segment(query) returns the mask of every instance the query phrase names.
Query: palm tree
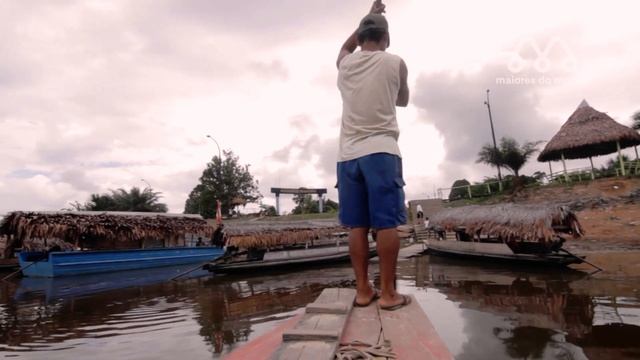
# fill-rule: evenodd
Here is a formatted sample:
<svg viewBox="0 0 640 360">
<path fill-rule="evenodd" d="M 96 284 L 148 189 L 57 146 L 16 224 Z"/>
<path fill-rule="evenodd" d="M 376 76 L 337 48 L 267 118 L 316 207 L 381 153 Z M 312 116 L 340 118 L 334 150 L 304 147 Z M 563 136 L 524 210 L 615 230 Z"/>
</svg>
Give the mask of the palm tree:
<svg viewBox="0 0 640 360">
<path fill-rule="evenodd" d="M 500 141 L 500 145 L 497 149 L 489 144 L 485 144 L 481 149 L 478 155 L 477 163 L 483 163 L 497 167 L 503 167 L 512 171 L 517 178 L 519 176 L 519 172 L 531 155 L 538 151 L 537 146 L 541 143 L 540 141 L 532 142 L 527 142 L 521 146 L 513 138 L 503 137 Z"/>
<path fill-rule="evenodd" d="M 91 194 L 89 201 L 84 204 L 76 202 L 70 204 L 73 209 L 80 211 L 117 211 L 140 212 L 167 212 L 168 208 L 166 204 L 159 202 L 161 196 L 161 192 L 155 192 L 149 188 L 142 190 L 138 187 L 134 187 L 129 191 L 122 188 L 115 190 L 110 190 L 111 194 Z"/>
<path fill-rule="evenodd" d="M 151 212 L 167 212 L 168 210 L 167 205 L 159 202 L 161 192 L 154 192 L 151 188 L 146 188 L 143 190 L 137 187 L 133 187 L 130 191 L 121 188 L 117 190 L 111 190 L 112 194 L 112 198 L 116 205 L 116 208 L 120 211 Z"/>
<path fill-rule="evenodd" d="M 541 141 L 527 142 L 520 146 L 517 141 L 511 138 L 502 137 L 500 144 L 500 150 L 502 161 L 502 166 L 512 171 L 516 177 L 519 177 L 519 171 L 533 154 L 540 150 L 537 148 Z"/>
<path fill-rule="evenodd" d="M 481 149 L 478 154 L 478 158 L 475 163 L 484 163 L 497 168 L 501 167 L 503 164 L 502 154 L 500 150 L 489 144 L 485 144 Z"/>
</svg>

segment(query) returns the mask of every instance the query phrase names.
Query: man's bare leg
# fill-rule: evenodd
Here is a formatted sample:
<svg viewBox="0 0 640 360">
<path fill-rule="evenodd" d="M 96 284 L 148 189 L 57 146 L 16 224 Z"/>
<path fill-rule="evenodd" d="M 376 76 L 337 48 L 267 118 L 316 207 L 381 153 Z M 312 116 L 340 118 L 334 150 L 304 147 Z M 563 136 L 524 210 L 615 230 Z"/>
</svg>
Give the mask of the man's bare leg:
<svg viewBox="0 0 640 360">
<path fill-rule="evenodd" d="M 349 232 L 349 249 L 352 266 L 354 270 L 356 281 L 356 288 L 357 292 L 356 297 L 356 302 L 359 304 L 367 304 L 371 299 L 374 291 L 369 284 L 368 273 L 369 250 L 368 237 L 369 228 L 352 228 Z"/>
<path fill-rule="evenodd" d="M 378 302 L 381 307 L 387 307 L 402 303 L 403 299 L 396 291 L 395 286 L 397 259 L 399 251 L 399 239 L 396 227 L 386 229 L 378 230 L 376 241 L 379 261 L 381 292 L 381 296 Z"/>
</svg>

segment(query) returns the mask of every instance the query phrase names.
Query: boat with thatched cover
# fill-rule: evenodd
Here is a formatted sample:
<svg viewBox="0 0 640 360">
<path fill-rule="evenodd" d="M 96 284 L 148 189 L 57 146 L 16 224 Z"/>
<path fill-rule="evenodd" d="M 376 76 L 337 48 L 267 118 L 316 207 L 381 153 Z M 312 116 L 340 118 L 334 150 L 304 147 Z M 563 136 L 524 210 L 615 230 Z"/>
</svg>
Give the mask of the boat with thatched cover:
<svg viewBox="0 0 640 360">
<path fill-rule="evenodd" d="M 346 229 L 332 222 L 324 223 L 302 221 L 277 224 L 260 225 L 255 223 L 233 226 L 227 232 L 227 249 L 223 256 L 205 265 L 205 269 L 215 273 L 248 272 L 253 271 L 338 262 L 349 260 L 349 249 Z M 370 257 L 376 256 L 375 245 L 370 244 Z"/>
<path fill-rule="evenodd" d="M 222 247 L 204 246 L 204 240 L 211 237 L 213 230 L 199 215 L 191 215 L 156 213 L 110 212 L 13 212 L 6 216 L 0 224 L 0 234 L 8 236 L 7 247 L 17 252 L 23 275 L 35 277 L 54 277 L 149 268 L 203 262 L 217 258 L 224 253 Z"/>
<path fill-rule="evenodd" d="M 524 205 L 509 203 L 496 205 L 482 206 L 477 205 L 446 209 L 435 214 L 430 220 L 430 227 L 434 235 L 425 241 L 430 252 L 435 254 L 482 258 L 494 260 L 503 260 L 531 264 L 541 264 L 564 265 L 583 262 L 583 258 L 571 254 L 561 247 L 568 238 L 580 238 L 584 231 L 574 213 L 564 206 L 539 205 Z"/>
</svg>

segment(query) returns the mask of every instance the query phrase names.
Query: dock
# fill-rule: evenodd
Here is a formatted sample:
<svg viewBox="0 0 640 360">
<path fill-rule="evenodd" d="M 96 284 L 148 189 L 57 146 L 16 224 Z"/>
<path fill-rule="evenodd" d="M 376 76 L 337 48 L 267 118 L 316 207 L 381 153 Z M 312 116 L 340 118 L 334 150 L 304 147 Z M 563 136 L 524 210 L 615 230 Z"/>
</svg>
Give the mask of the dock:
<svg viewBox="0 0 640 360">
<path fill-rule="evenodd" d="M 355 289 L 326 288 L 314 302 L 307 305 L 302 313 L 296 315 L 282 323 L 271 331 L 253 340 L 231 353 L 225 359 L 265 359 L 292 360 L 323 359 L 332 360 L 336 358 L 336 354 L 351 355 L 361 352 L 371 355 L 376 359 L 426 359 L 441 360 L 453 358 L 428 318 L 413 296 L 411 304 L 395 311 L 380 310 L 376 302 L 367 307 L 353 307 Z"/>
</svg>

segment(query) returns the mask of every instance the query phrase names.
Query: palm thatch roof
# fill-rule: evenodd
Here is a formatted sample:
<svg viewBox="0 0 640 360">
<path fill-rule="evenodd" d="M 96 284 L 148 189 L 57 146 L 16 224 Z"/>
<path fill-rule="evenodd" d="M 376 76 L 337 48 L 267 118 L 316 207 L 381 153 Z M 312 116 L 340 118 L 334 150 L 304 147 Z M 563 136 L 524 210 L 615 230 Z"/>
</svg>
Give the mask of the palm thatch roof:
<svg viewBox="0 0 640 360">
<path fill-rule="evenodd" d="M 585 234 L 583 229 L 574 213 L 564 206 L 538 205 L 525 205 L 509 203 L 505 204 L 480 206 L 476 205 L 446 209 L 435 214 L 430 220 L 430 225 L 439 230 L 454 231 L 462 229 L 468 234 L 472 236 L 477 234 L 498 237 L 508 240 L 545 242 L 554 239 L 558 233 L 565 233 L 577 238 Z"/>
<path fill-rule="evenodd" d="M 81 239 L 87 246 L 93 243 L 106 242 L 114 244 L 121 243 L 133 243 L 137 244 L 146 239 L 167 239 L 176 240 L 184 237 L 186 233 L 207 236 L 212 236 L 213 230 L 199 215 L 190 215 L 155 213 L 112 212 L 14 212 L 7 215 L 0 224 L 0 235 L 12 235 L 13 246 L 20 246 L 25 240 L 38 239 L 58 239 L 77 244 Z"/>
<path fill-rule="evenodd" d="M 640 134 L 634 130 L 617 122 L 605 113 L 595 110 L 584 100 L 557 133 L 547 144 L 538 157 L 538 161 L 544 162 L 562 159 L 563 154 L 565 159 L 576 159 L 609 154 L 617 151 L 617 143 L 619 142 L 621 148 L 640 145 Z"/>
<path fill-rule="evenodd" d="M 291 228 L 269 229 L 241 230 L 235 229 L 227 233 L 229 237 L 227 244 L 241 248 L 268 248 L 298 244 L 303 244 L 315 240 L 324 239 L 328 239 L 339 236 L 347 231 L 344 227 L 309 228 L 297 227 Z"/>
<path fill-rule="evenodd" d="M 271 248 L 305 243 L 321 239 L 330 239 L 344 234 L 348 230 L 343 227 L 334 219 L 311 219 L 313 220 L 267 221 L 229 221 L 225 227 L 225 232 L 228 238 L 226 244 L 242 248 Z"/>
</svg>

